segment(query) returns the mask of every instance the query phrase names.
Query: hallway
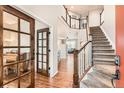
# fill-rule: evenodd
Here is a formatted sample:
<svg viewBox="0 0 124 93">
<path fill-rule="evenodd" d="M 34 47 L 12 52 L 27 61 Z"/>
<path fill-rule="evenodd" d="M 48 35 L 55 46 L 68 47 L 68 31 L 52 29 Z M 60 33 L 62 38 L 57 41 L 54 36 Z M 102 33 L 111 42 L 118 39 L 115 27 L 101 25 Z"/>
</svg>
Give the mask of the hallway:
<svg viewBox="0 0 124 93">
<path fill-rule="evenodd" d="M 60 64 L 59 62 L 59 68 L 58 66 L 59 69 L 57 75 L 52 78 L 46 77 L 36 73 L 35 82 L 35 87 L 38 88 L 72 88 L 73 78 L 73 62 L 72 58 L 73 60 L 73 55 L 68 55 L 67 62 L 65 59 L 61 60 Z"/>
</svg>

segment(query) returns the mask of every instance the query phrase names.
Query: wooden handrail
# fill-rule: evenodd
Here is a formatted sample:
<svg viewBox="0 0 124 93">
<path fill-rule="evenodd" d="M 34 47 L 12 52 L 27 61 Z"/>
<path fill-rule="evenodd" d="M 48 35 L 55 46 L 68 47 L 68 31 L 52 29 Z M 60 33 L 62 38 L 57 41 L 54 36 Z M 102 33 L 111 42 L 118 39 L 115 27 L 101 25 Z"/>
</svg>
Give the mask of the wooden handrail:
<svg viewBox="0 0 124 93">
<path fill-rule="evenodd" d="M 93 41 L 91 40 L 87 41 L 80 49 L 79 51 L 78 49 L 78 54 L 84 49 L 86 45 L 87 45 L 91 42 Z"/>
</svg>

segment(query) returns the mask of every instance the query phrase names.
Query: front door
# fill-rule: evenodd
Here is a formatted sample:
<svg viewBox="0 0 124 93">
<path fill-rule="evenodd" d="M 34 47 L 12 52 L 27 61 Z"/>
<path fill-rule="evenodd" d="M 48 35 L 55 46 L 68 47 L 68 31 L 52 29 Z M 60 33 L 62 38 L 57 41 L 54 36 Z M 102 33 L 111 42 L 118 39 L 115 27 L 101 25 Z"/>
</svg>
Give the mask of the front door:
<svg viewBox="0 0 124 93">
<path fill-rule="evenodd" d="M 44 28 L 46 29 L 41 29 L 37 31 L 37 72 L 43 75 L 48 76 L 49 76 L 49 28 Z"/>
<path fill-rule="evenodd" d="M 116 85 L 117 88 L 124 88 L 124 5 L 117 5 L 116 8 L 116 54 L 120 56 L 120 68 L 119 66 L 120 74 L 120 80 L 117 80 Z"/>
</svg>

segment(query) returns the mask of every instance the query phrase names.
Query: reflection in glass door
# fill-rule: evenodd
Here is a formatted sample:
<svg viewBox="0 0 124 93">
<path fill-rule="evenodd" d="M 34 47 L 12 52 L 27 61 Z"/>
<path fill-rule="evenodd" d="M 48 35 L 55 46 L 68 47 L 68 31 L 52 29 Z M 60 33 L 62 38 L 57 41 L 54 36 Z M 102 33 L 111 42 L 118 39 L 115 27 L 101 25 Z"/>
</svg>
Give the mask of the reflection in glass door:
<svg viewBox="0 0 124 93">
<path fill-rule="evenodd" d="M 43 29 L 38 30 L 37 35 L 37 72 L 43 75 L 48 76 L 49 76 L 49 29 L 47 28 Z"/>
<path fill-rule="evenodd" d="M 34 87 L 34 56 L 33 52 L 34 48 L 34 19 L 33 19 L 26 15 L 20 12 L 9 6 L 0 6 L 0 12 L 2 15 L 0 18 L 2 21 L 1 23 L 4 25 L 0 25 L 2 28 L 2 30 L 0 30 L 0 37 L 2 38 L 0 41 L 0 47 L 2 47 L 0 50 L 0 73 L 0 87 L 7 88 L 19 88 Z"/>
</svg>

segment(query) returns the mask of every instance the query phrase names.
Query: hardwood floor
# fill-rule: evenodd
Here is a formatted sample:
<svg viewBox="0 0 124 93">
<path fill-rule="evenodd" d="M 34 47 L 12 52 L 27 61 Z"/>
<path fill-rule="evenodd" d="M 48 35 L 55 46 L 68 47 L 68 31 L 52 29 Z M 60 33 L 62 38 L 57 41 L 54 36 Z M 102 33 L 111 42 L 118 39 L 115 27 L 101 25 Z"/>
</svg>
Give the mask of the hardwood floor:
<svg viewBox="0 0 124 93">
<path fill-rule="evenodd" d="M 73 55 L 69 55 L 67 59 L 65 60 L 66 59 L 61 60 L 60 64 L 59 62 L 58 73 L 52 78 L 46 77 L 39 74 L 36 74 L 35 81 L 35 87 L 38 88 L 72 88 L 73 78 Z"/>
<path fill-rule="evenodd" d="M 72 88 L 73 76 L 73 55 L 69 55 L 67 59 L 60 60 L 62 61 L 60 63 L 59 61 L 58 72 L 53 78 L 52 76 L 52 78 L 40 75 L 41 74 L 36 73 L 35 78 L 35 88 Z M 21 86 L 19 87 L 27 87 L 30 83 L 29 79 L 30 80 L 27 76 L 25 77 L 21 80 Z M 18 83 L 19 82 L 16 81 L 12 82 L 8 84 L 5 86 L 3 87 L 8 88 L 16 88 L 18 87 Z"/>
</svg>

